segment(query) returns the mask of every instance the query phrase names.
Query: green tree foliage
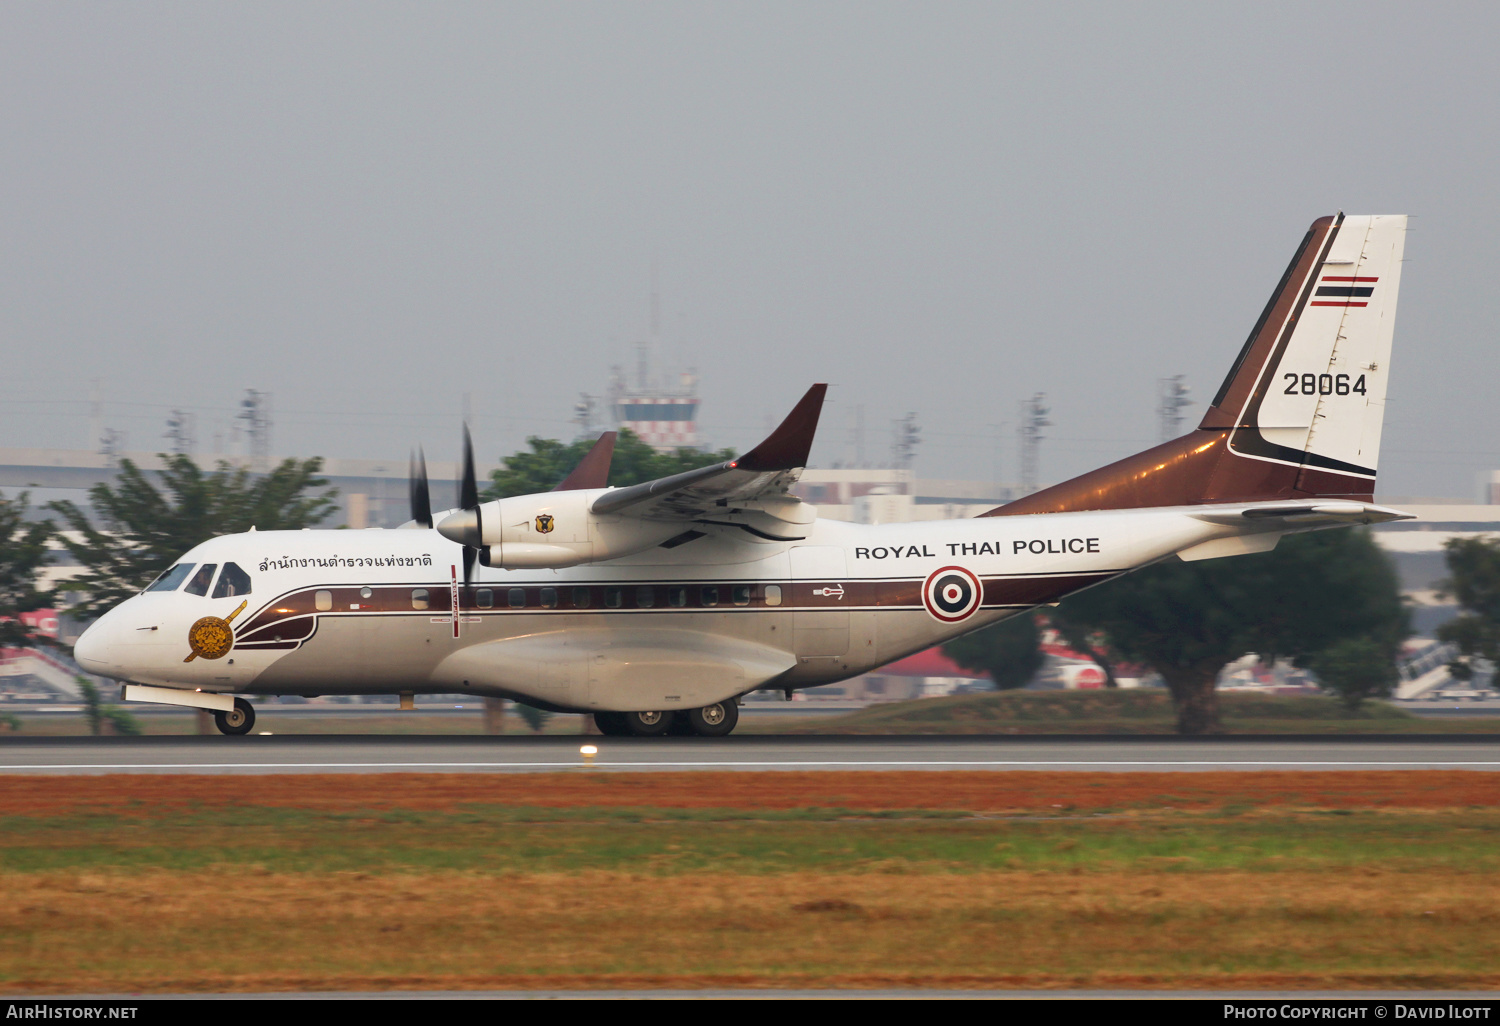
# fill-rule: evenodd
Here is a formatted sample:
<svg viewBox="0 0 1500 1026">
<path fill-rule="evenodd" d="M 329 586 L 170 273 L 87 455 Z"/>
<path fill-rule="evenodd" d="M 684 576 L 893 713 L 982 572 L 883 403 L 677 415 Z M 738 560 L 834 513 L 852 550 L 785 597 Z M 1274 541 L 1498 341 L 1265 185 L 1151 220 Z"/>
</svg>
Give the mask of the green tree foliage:
<svg viewBox="0 0 1500 1026">
<path fill-rule="evenodd" d="M 533 733 L 540 733 L 551 716 L 550 712 L 522 703 L 516 703 L 517 712 Z"/>
<path fill-rule="evenodd" d="M 943 644 L 942 650 L 952 660 L 965 668 L 988 672 L 998 689 L 1011 689 L 1024 687 L 1041 667 L 1043 659 L 1038 628 L 1033 614 L 1025 612 Z"/>
<path fill-rule="evenodd" d="M 1354 713 L 1367 698 L 1389 696 L 1399 680 L 1394 653 L 1388 645 L 1370 637 L 1354 637 L 1338 640 L 1309 660 L 1308 665 L 1324 685 L 1335 692 L 1346 707 Z"/>
<path fill-rule="evenodd" d="M 19 717 L 13 714 L 5 712 L 0 712 L 0 725 L 12 732 L 19 732 L 22 728 L 22 722 Z"/>
<path fill-rule="evenodd" d="M 86 512 L 67 500 L 48 504 L 79 537 L 63 542 L 87 571 L 64 587 L 87 596 L 75 609 L 81 615 L 97 615 L 139 591 L 189 549 L 215 536 L 250 530 L 293 530 L 315 526 L 335 512 L 337 490 L 326 489 L 327 481 L 319 477 L 322 459 L 286 460 L 268 474 L 258 476 L 220 461 L 213 471 L 204 471 L 188 455 L 162 455 L 161 487 L 131 461 L 123 459 L 117 481 L 94 486 L 88 495 L 97 527 Z"/>
<path fill-rule="evenodd" d="M 564 479 L 578 464 L 594 444 L 593 440 L 581 440 L 566 444 L 556 440 L 531 437 L 528 441 L 529 451 L 522 451 L 505 459 L 501 468 L 493 472 L 490 486 L 483 492 L 482 499 L 493 499 L 549 491 Z M 629 430 L 623 430 L 617 437 L 608 484 L 618 488 L 733 459 L 736 454 L 731 448 L 716 452 L 683 447 L 666 453 L 658 452 Z"/>
<path fill-rule="evenodd" d="M 1047 620 L 1071 649 L 1086 656 L 1097 664 L 1105 674 L 1105 688 L 1115 688 L 1119 686 L 1114 671 L 1115 656 L 1108 650 L 1108 639 L 1102 632 L 1069 616 L 1062 605 L 1048 611 Z"/>
<path fill-rule="evenodd" d="M 48 562 L 47 542 L 55 532 L 51 521 L 27 521 L 30 506 L 28 493 L 23 492 L 12 500 L 0 495 L 0 647 L 32 647 L 37 641 L 19 619 L 19 614 L 48 606 L 52 600 L 52 594 L 37 588 L 38 573 Z"/>
<path fill-rule="evenodd" d="M 104 702 L 96 686 L 86 677 L 74 676 L 84 700 L 84 712 L 91 734 L 96 736 L 103 733 L 103 729 L 107 724 L 116 735 L 134 736 L 142 734 L 142 726 L 135 716 L 123 709 Z"/>
<path fill-rule="evenodd" d="M 1439 627 L 1438 639 L 1456 644 L 1463 656 L 1449 667 L 1456 679 L 1470 680 L 1473 673 L 1471 661 L 1480 657 L 1500 667 L 1500 538 L 1452 538 L 1446 545 L 1446 559 L 1450 576 L 1443 586 L 1444 592 L 1455 600 L 1462 611 L 1458 617 Z"/>
<path fill-rule="evenodd" d="M 1392 663 L 1409 628 L 1394 568 L 1365 531 L 1339 529 L 1286 537 L 1271 553 L 1191 562 L 1169 559 L 1066 599 L 1061 608 L 1071 621 L 1102 632 L 1120 658 L 1148 665 L 1162 676 L 1172 696 L 1181 734 L 1203 734 L 1219 730 L 1216 677 L 1226 664 L 1252 651 L 1265 659 L 1288 658 L 1303 668 L 1342 640 L 1364 639 Z"/>
</svg>

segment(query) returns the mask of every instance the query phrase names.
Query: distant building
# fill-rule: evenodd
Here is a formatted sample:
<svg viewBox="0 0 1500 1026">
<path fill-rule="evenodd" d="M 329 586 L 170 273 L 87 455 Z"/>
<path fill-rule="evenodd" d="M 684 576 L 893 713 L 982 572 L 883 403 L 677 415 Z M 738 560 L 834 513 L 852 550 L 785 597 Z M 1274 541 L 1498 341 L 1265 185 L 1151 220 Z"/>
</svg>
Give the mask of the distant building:
<svg viewBox="0 0 1500 1026">
<path fill-rule="evenodd" d="M 699 445 L 697 415 L 699 404 L 697 376 L 691 372 L 681 372 L 674 384 L 665 384 L 651 379 L 643 370 L 632 387 L 617 366 L 608 395 L 608 409 L 618 428 L 628 429 L 659 451 Z"/>
</svg>

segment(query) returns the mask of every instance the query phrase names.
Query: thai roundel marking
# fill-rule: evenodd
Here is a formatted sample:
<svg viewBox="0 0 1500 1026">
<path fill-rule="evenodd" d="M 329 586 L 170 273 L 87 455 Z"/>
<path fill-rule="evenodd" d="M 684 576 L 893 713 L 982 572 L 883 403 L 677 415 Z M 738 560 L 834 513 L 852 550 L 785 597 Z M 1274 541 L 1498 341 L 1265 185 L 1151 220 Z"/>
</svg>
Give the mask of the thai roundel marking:
<svg viewBox="0 0 1500 1026">
<path fill-rule="evenodd" d="M 964 568 L 950 565 L 933 572 L 924 582 L 922 596 L 927 611 L 935 618 L 945 623 L 955 623 L 969 618 L 980 608 L 983 592 L 982 584 L 976 575 Z"/>
</svg>

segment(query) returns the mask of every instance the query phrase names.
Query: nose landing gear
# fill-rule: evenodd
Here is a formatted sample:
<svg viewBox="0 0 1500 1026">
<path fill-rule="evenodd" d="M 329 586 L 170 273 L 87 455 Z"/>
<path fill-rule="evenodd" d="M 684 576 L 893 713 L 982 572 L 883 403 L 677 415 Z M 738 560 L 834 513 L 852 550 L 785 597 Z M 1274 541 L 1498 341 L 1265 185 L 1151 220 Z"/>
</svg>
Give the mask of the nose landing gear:
<svg viewBox="0 0 1500 1026">
<path fill-rule="evenodd" d="M 602 734 L 609 736 L 655 737 L 669 734 L 685 734 L 706 737 L 725 736 L 733 730 L 738 721 L 738 708 L 734 699 L 701 708 L 682 711 L 610 712 L 594 713 L 594 719 Z"/>
<path fill-rule="evenodd" d="M 255 722 L 255 713 L 250 701 L 236 697 L 234 701 L 234 707 L 232 711 L 214 713 L 215 724 L 220 732 L 227 735 L 243 735 L 249 733 Z"/>
</svg>

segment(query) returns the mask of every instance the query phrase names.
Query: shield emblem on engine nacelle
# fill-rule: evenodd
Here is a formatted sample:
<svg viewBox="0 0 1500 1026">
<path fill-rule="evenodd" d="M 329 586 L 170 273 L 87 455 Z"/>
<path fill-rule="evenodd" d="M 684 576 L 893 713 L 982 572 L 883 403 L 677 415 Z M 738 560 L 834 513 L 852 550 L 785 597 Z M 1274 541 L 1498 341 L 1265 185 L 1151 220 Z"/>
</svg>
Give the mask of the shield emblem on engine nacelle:
<svg viewBox="0 0 1500 1026">
<path fill-rule="evenodd" d="M 554 516 L 549 514 L 541 514 L 535 517 L 535 524 L 537 532 L 543 534 L 551 533 L 554 528 Z"/>
</svg>

